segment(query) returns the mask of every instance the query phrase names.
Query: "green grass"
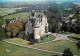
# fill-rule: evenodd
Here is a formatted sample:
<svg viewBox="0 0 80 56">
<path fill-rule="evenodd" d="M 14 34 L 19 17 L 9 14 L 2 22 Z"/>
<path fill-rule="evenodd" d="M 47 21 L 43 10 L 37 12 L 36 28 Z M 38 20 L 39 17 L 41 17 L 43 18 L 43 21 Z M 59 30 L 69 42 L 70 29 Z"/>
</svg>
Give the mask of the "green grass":
<svg viewBox="0 0 80 56">
<path fill-rule="evenodd" d="M 12 38 L 10 39 L 4 39 L 7 41 L 18 44 L 26 46 L 27 45 L 29 44 L 27 43 L 31 43 L 29 41 L 18 38 Z M 55 39 L 55 36 L 50 35 L 49 37 L 45 36 L 42 38 L 44 39 L 37 43 L 41 43 L 48 42 Z"/>
<path fill-rule="evenodd" d="M 59 33 L 62 34 L 73 34 L 70 32 L 65 32 L 63 33 Z"/>
<path fill-rule="evenodd" d="M 68 38 L 75 41 L 80 41 L 79 38 L 80 40 L 80 34 L 75 34 L 71 36 Z"/>
<path fill-rule="evenodd" d="M 75 41 L 79 41 L 71 37 L 68 37 L 69 39 Z"/>
<path fill-rule="evenodd" d="M 6 15 L 9 13 L 11 13 L 15 12 L 14 8 L 0 8 L 0 15 L 3 15 L 1 16 Z"/>
<path fill-rule="evenodd" d="M 45 36 L 41 38 L 43 39 L 38 43 L 40 43 L 48 42 L 55 39 L 55 36 L 50 35 L 49 37 Z"/>
<path fill-rule="evenodd" d="M 73 37 L 80 38 L 80 34 L 75 34 L 70 37 Z"/>
<path fill-rule="evenodd" d="M 22 18 L 26 18 L 30 15 L 29 14 L 28 12 L 21 12 L 23 13 L 19 13 L 6 16 L 3 18 L 16 18 L 21 17 Z"/>
<path fill-rule="evenodd" d="M 67 40 L 60 40 L 58 41 L 52 42 L 47 44 L 36 46 L 34 45 L 33 47 L 44 49 L 49 50 L 61 52 L 65 51 L 64 50 L 64 49 L 69 48 L 70 48 L 73 54 L 79 54 L 80 52 L 80 50 L 78 53 L 78 49 L 75 43 L 73 43 Z"/>
<path fill-rule="evenodd" d="M 14 14 L 3 17 L 6 18 L 12 18 L 10 19 L 15 18 L 16 18 L 20 17 L 24 19 L 27 19 L 29 16 L 30 15 L 29 12 L 23 12 L 15 14 Z M 37 12 L 37 15 L 41 13 L 39 12 Z"/>
<path fill-rule="evenodd" d="M 3 18 L 0 18 L 0 25 L 1 27 L 4 23 L 5 22 L 1 19 Z"/>
<path fill-rule="evenodd" d="M 10 39 L 4 39 L 7 41 L 18 44 L 26 46 L 27 45 L 29 45 L 27 44 L 31 42 L 18 38 L 12 38 Z"/>
<path fill-rule="evenodd" d="M 0 56 L 51 56 L 56 54 L 53 54 L 45 52 L 34 50 L 26 48 L 20 47 L 10 44 L 0 41 Z M 10 52 L 7 52 L 6 49 L 11 50 Z M 57 55 L 58 55 L 58 54 L 57 53 Z"/>
</svg>

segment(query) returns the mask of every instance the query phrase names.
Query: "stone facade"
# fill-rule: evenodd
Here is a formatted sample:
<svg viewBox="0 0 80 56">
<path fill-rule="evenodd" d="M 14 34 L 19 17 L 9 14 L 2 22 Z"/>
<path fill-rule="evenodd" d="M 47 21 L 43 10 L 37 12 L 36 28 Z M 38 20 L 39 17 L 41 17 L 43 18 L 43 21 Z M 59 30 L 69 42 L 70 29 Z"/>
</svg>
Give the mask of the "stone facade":
<svg viewBox="0 0 80 56">
<path fill-rule="evenodd" d="M 33 10 L 30 14 L 30 16 L 29 16 L 27 21 L 25 25 L 25 33 L 26 35 L 33 34 L 34 36 L 35 41 L 36 39 L 40 39 L 43 34 L 48 33 L 48 25 L 47 18 L 41 11 L 40 15 L 36 16 L 36 12 L 34 11 Z"/>
</svg>

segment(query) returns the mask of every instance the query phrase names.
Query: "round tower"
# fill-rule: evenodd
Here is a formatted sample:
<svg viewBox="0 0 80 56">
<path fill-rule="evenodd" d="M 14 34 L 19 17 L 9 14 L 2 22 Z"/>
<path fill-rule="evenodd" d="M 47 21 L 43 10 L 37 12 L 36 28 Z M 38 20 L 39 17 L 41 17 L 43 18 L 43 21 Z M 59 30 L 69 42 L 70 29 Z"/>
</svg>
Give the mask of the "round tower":
<svg viewBox="0 0 80 56">
<path fill-rule="evenodd" d="M 34 27 L 34 39 L 36 40 L 40 40 L 40 24 L 37 20 L 37 22 Z"/>
</svg>

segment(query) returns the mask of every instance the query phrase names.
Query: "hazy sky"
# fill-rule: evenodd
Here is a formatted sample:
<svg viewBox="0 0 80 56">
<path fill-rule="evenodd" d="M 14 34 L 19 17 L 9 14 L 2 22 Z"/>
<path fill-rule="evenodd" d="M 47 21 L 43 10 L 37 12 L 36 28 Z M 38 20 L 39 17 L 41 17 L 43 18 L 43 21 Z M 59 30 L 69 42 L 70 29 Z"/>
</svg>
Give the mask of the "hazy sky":
<svg viewBox="0 0 80 56">
<path fill-rule="evenodd" d="M 80 0 L 0 0 L 0 2 L 14 2 L 25 1 L 32 1 L 30 2 L 35 1 L 80 1 Z"/>
</svg>

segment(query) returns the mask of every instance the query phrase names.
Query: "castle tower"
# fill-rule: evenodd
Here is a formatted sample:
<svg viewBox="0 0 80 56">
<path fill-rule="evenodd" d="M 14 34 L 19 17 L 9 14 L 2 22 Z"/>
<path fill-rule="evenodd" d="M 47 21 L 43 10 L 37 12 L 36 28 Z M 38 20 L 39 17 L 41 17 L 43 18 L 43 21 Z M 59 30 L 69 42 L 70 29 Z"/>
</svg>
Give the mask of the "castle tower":
<svg viewBox="0 0 80 56">
<path fill-rule="evenodd" d="M 33 9 L 30 13 L 30 16 L 35 17 L 36 15 L 35 9 L 34 11 Z"/>
<path fill-rule="evenodd" d="M 36 40 L 40 40 L 40 25 L 38 17 L 35 22 L 34 31 L 34 39 Z"/>
</svg>

